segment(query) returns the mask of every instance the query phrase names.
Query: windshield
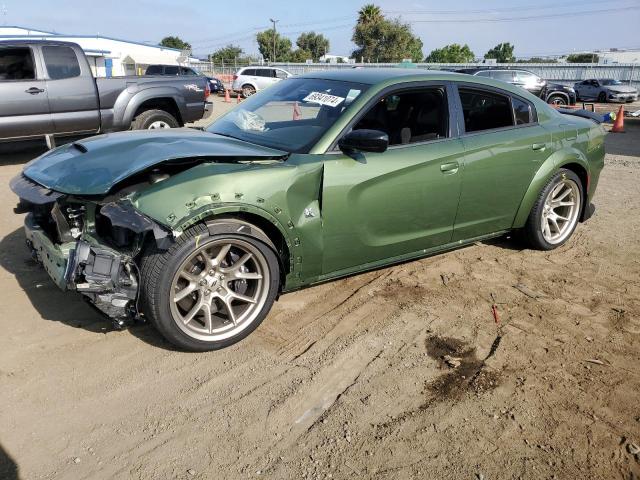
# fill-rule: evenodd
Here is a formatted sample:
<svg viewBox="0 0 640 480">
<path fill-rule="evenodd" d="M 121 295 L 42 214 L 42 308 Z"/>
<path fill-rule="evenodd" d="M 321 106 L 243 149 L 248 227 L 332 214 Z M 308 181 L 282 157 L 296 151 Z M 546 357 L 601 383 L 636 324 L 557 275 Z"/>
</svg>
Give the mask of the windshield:
<svg viewBox="0 0 640 480">
<path fill-rule="evenodd" d="M 320 79 L 302 78 L 291 78 L 277 83 L 262 92 L 244 101 L 237 107 L 213 123 L 207 130 L 212 133 L 224 135 L 261 145 L 290 152 L 306 153 L 351 105 L 356 98 L 369 87 L 356 83 Z"/>
<path fill-rule="evenodd" d="M 602 83 L 604 85 L 622 85 L 622 82 L 618 80 L 603 80 Z"/>
</svg>

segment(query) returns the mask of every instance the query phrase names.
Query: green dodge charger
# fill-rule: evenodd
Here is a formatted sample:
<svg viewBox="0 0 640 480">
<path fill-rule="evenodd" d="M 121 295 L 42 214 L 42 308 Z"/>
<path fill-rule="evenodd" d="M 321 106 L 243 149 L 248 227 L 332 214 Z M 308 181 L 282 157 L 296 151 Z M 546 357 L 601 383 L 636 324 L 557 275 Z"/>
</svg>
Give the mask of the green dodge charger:
<svg viewBox="0 0 640 480">
<path fill-rule="evenodd" d="M 430 255 L 519 229 L 532 248 L 550 250 L 568 242 L 578 223 L 593 214 L 592 200 L 604 162 L 604 128 L 583 112 L 559 112 L 521 89 L 492 79 L 443 72 L 394 69 L 348 69 L 313 73 L 287 79 L 243 102 L 204 131 L 183 129 L 101 135 L 59 147 L 30 162 L 10 184 L 20 199 L 16 211 L 24 214 L 27 245 L 60 289 L 77 291 L 121 326 L 137 319 L 148 319 L 165 338 L 180 348 L 195 351 L 218 349 L 239 341 L 255 329 L 267 315 L 278 295 L 325 281 Z"/>
</svg>

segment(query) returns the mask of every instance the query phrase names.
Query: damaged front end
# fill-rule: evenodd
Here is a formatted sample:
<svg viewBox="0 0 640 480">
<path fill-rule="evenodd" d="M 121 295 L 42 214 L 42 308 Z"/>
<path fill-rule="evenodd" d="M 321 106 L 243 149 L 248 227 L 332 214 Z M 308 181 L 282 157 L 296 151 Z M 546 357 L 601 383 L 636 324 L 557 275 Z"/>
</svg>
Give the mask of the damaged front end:
<svg viewBox="0 0 640 480">
<path fill-rule="evenodd" d="M 140 273 L 136 262 L 147 238 L 152 237 L 160 248 L 166 248 L 172 240 L 171 233 L 134 209 L 126 198 L 84 198 L 60 193 L 46 188 L 32 181 L 22 174 L 11 180 L 10 187 L 21 198 L 15 213 L 28 213 L 25 222 L 26 241 L 33 258 L 41 263 L 56 285 L 63 290 L 74 290 L 80 293 L 92 304 L 109 317 L 120 327 L 139 318 L 138 300 L 140 287 Z"/>
</svg>

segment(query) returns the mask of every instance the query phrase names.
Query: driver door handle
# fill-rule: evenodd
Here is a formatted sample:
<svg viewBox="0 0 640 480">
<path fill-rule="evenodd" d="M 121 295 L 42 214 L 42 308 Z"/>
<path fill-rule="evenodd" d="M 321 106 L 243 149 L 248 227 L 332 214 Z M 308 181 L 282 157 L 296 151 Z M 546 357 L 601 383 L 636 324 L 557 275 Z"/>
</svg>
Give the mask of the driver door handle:
<svg viewBox="0 0 640 480">
<path fill-rule="evenodd" d="M 42 89 L 36 87 L 32 87 L 26 90 L 25 89 L 25 93 L 28 93 L 32 95 L 36 95 L 45 91 L 46 90 Z"/>
</svg>

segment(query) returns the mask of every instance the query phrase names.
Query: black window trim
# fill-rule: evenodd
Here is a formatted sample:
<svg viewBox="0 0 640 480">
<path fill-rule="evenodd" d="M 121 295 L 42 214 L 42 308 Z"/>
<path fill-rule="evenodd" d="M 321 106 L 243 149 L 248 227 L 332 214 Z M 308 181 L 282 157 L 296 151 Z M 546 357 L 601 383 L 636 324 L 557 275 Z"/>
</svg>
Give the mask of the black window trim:
<svg viewBox="0 0 640 480">
<path fill-rule="evenodd" d="M 54 44 L 50 45 L 42 45 L 41 48 L 42 61 L 44 70 L 46 73 L 46 80 L 55 81 L 59 81 L 77 78 L 82 76 L 82 65 L 79 58 L 75 48 L 69 45 L 63 45 Z M 78 66 L 79 74 L 69 77 L 62 78 L 56 79 L 51 78 L 47 64 L 45 56 L 45 48 L 51 48 L 49 47 L 60 48 L 65 48 L 70 49 L 73 53 L 76 59 Z"/>
<path fill-rule="evenodd" d="M 453 93 L 458 94 L 451 89 L 452 82 L 448 81 L 418 81 L 395 84 L 389 86 L 377 92 L 375 96 L 370 99 L 350 121 L 336 137 L 325 152 L 325 154 L 342 153 L 338 146 L 339 140 L 353 129 L 353 126 L 357 124 L 368 111 L 383 98 L 393 93 L 399 93 L 426 88 L 435 88 L 439 87 L 444 88 L 447 101 L 449 119 L 447 135 L 446 137 L 405 144 L 394 145 L 390 145 L 387 150 L 393 150 L 411 147 L 421 146 L 453 140 L 459 138 L 460 134 L 456 120 L 455 107 L 453 100 Z"/>
<path fill-rule="evenodd" d="M 468 82 L 457 81 L 452 83 L 455 90 L 455 95 L 454 100 L 457 105 L 457 118 L 458 128 L 462 137 L 467 137 L 487 133 L 506 131 L 513 129 L 517 129 L 526 128 L 539 125 L 537 113 L 535 106 L 531 101 L 515 93 L 492 86 Z M 501 127 L 470 132 L 466 132 L 464 122 L 463 109 L 458 88 L 460 87 L 466 89 L 485 91 L 501 95 L 508 97 L 513 121 L 513 125 L 509 126 Z M 512 100 L 513 96 L 530 105 L 530 112 L 531 122 L 523 125 L 516 125 L 515 116 Z"/>
<path fill-rule="evenodd" d="M 28 45 L 14 45 L 9 44 L 5 45 L 2 45 L 2 49 L 27 49 L 31 56 L 32 63 L 34 74 L 34 78 L 30 79 L 22 79 L 2 80 L 3 83 L 16 82 L 29 82 L 40 81 L 44 80 L 39 75 L 38 69 L 36 65 L 36 57 L 34 52 L 34 48 Z"/>
</svg>

